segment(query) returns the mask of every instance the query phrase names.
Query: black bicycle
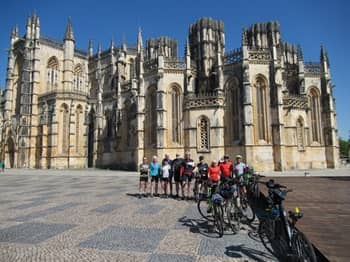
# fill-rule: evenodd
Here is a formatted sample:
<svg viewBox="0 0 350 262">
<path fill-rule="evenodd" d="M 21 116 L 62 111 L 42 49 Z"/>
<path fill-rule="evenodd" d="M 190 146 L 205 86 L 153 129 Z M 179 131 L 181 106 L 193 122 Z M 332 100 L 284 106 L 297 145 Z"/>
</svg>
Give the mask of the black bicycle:
<svg viewBox="0 0 350 262">
<path fill-rule="evenodd" d="M 293 191 L 284 186 L 275 183 L 272 179 L 265 183 L 268 188 L 268 195 L 267 199 L 268 205 L 266 216 L 260 220 L 259 229 L 259 234 L 261 239 L 265 246 L 270 245 L 274 251 L 270 250 L 276 257 L 283 257 L 283 260 L 317 262 L 315 252 L 311 243 L 303 233 L 296 228 L 296 222 L 303 217 L 298 208 L 293 211 L 289 211 L 289 215 L 285 212 L 282 202 L 286 199 L 287 193 Z"/>
</svg>

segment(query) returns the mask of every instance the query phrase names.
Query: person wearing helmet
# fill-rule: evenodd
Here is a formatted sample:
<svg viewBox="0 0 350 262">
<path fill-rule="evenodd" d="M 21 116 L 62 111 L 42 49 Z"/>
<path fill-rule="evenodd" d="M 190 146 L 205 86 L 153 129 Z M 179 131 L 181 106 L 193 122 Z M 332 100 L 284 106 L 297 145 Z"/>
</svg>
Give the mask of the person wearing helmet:
<svg viewBox="0 0 350 262">
<path fill-rule="evenodd" d="M 206 188 L 208 177 L 208 170 L 209 166 L 208 165 L 204 160 L 204 156 L 199 156 L 199 162 L 196 167 L 196 178 L 193 191 L 194 191 L 194 195 L 195 197 L 197 196 L 198 197 L 201 192 L 206 192 L 207 190 L 207 186 Z"/>
<path fill-rule="evenodd" d="M 246 168 L 246 164 L 243 162 L 242 161 L 242 156 L 238 154 L 237 156 L 236 154 L 236 161 L 234 167 L 234 173 L 236 177 L 240 177 L 243 176 Z"/>
<path fill-rule="evenodd" d="M 223 159 L 223 163 L 222 161 L 219 165 L 221 172 L 221 180 L 224 181 L 228 179 L 232 178 L 233 172 L 233 164 L 230 160 L 228 155 L 225 155 Z"/>
<path fill-rule="evenodd" d="M 191 158 L 191 156 L 190 152 L 186 152 L 183 160 L 181 166 L 181 171 L 180 176 L 181 174 L 181 179 L 182 183 L 181 184 L 182 200 L 186 199 L 185 198 L 185 186 L 186 188 L 186 194 L 187 192 L 186 198 L 187 200 L 190 199 L 191 185 L 191 181 L 193 176 L 193 172 L 195 168 L 195 166 L 194 162 Z"/>
</svg>

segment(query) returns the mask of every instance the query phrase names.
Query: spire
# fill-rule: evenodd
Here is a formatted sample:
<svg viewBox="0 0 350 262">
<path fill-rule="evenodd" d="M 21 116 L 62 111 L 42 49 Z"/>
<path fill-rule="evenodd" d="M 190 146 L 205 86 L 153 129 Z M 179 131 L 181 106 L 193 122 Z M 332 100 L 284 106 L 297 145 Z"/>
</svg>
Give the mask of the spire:
<svg viewBox="0 0 350 262">
<path fill-rule="evenodd" d="M 36 26 L 36 27 L 40 27 L 40 21 L 39 16 L 36 16 L 35 22 Z"/>
<path fill-rule="evenodd" d="M 299 61 L 303 60 L 303 56 L 301 47 L 298 43 L 297 48 L 297 57 Z"/>
<path fill-rule="evenodd" d="M 122 44 L 122 51 L 126 53 L 127 51 L 126 43 L 125 34 L 123 35 Z"/>
<path fill-rule="evenodd" d="M 113 56 L 114 48 L 114 39 L 112 36 L 110 44 L 110 51 Z"/>
<path fill-rule="evenodd" d="M 69 40 L 74 41 L 74 36 L 73 32 L 72 25 L 70 17 L 69 16 L 64 38 L 64 40 Z"/>
<path fill-rule="evenodd" d="M 188 56 L 190 56 L 190 51 L 189 38 L 187 38 L 186 41 L 185 55 Z"/>
<path fill-rule="evenodd" d="M 143 47 L 142 32 L 141 27 L 139 27 L 138 31 L 137 46 L 137 52 L 140 53 L 142 51 Z"/>
<path fill-rule="evenodd" d="M 329 61 L 327 52 L 324 46 L 322 44 L 321 47 L 320 58 L 322 62 L 325 61 L 329 67 Z"/>
<path fill-rule="evenodd" d="M 11 34 L 11 38 L 15 38 L 18 37 L 18 26 L 16 25 L 12 30 Z"/>
<path fill-rule="evenodd" d="M 88 48 L 88 53 L 91 58 L 93 55 L 93 42 L 90 38 Z"/>
<path fill-rule="evenodd" d="M 101 54 L 101 45 L 99 42 L 98 47 L 98 51 L 97 52 L 99 57 Z"/>
</svg>

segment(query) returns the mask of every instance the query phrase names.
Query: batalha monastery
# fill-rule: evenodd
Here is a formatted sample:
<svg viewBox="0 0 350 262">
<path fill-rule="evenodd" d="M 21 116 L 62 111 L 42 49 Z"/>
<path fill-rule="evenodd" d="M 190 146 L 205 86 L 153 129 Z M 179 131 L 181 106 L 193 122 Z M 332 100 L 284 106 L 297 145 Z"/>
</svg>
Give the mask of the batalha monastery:
<svg viewBox="0 0 350 262">
<path fill-rule="evenodd" d="M 210 18 L 202 18 L 190 25 L 183 58 L 179 58 L 177 40 L 163 36 L 143 41 L 141 31 L 135 32 L 136 46 L 129 46 L 124 42 L 118 47 L 111 41 L 110 48 L 103 51 L 100 46 L 95 51 L 91 40 L 87 51 L 77 49 L 72 25 L 69 19 L 62 41 L 41 35 L 38 15 L 28 17 L 25 34 L 20 36 L 17 28 L 13 29 L 10 39 L 6 84 L 1 97 L 1 157 L 7 167 L 28 168 L 82 168 L 91 167 L 128 169 L 135 170 L 144 156 L 151 157 L 157 154 L 161 159 L 166 152 L 173 158 L 178 153 L 189 151 L 195 160 L 202 154 L 208 162 L 227 154 L 234 158 L 234 154 L 241 154 L 246 162 L 259 171 L 323 168 L 336 168 L 339 164 L 339 152 L 335 105 L 328 57 L 324 47 L 320 51 L 320 62 L 304 62 L 301 47 L 283 41 L 278 22 L 256 23 L 242 31 L 241 47 L 230 51 L 225 50 L 224 22 Z"/>
</svg>

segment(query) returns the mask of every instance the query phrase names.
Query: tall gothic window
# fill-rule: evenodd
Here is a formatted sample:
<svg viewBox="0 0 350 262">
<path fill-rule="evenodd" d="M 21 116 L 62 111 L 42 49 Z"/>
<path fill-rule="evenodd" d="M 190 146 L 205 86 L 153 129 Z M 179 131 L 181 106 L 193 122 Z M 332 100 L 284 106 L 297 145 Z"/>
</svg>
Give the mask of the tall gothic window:
<svg viewBox="0 0 350 262">
<path fill-rule="evenodd" d="M 78 105 L 76 112 L 76 128 L 75 132 L 76 140 L 76 153 L 80 153 L 81 144 L 82 140 L 82 136 L 81 131 L 83 127 L 83 110 L 81 105 Z"/>
<path fill-rule="evenodd" d="M 129 62 L 129 75 L 130 79 L 133 79 L 135 76 L 135 64 L 133 59 L 130 59 Z"/>
<path fill-rule="evenodd" d="M 145 126 L 147 143 L 145 143 L 149 146 L 156 146 L 157 134 L 157 110 L 156 112 L 157 104 L 157 95 L 156 88 L 151 86 L 148 90 L 146 98 L 146 107 Z"/>
<path fill-rule="evenodd" d="M 227 129 L 225 131 L 225 138 L 228 141 L 224 144 L 231 144 L 236 141 L 240 140 L 240 107 L 241 105 L 240 100 L 240 96 L 239 83 L 237 78 L 231 78 L 227 83 L 225 88 L 226 96 L 225 119 L 225 125 Z"/>
<path fill-rule="evenodd" d="M 311 89 L 309 95 L 310 112 L 311 118 L 310 116 L 311 122 L 311 141 L 314 142 L 320 142 L 320 116 L 319 109 L 320 111 L 319 102 L 319 97 L 317 92 L 315 89 Z"/>
<path fill-rule="evenodd" d="M 198 119 L 197 126 L 197 145 L 198 151 L 209 151 L 210 149 L 210 123 L 208 118 L 204 116 L 202 116 Z"/>
<path fill-rule="evenodd" d="M 83 73 L 82 68 L 80 64 L 79 64 L 75 67 L 74 72 L 73 86 L 75 90 L 82 90 L 83 84 Z"/>
<path fill-rule="evenodd" d="M 297 146 L 300 151 L 304 150 L 305 144 L 304 127 L 304 122 L 302 118 L 301 117 L 297 120 L 296 125 L 296 130 Z"/>
<path fill-rule="evenodd" d="M 57 86 L 58 80 L 58 68 L 59 66 L 58 61 L 56 57 L 50 57 L 47 64 L 47 82 L 48 84 L 50 89 Z"/>
<path fill-rule="evenodd" d="M 267 140 L 267 118 L 266 91 L 266 83 L 261 77 L 257 78 L 255 88 L 256 86 L 256 118 L 257 122 L 258 138 L 260 140 Z"/>
<path fill-rule="evenodd" d="M 171 107 L 172 113 L 171 117 L 172 127 L 172 141 L 175 143 L 180 143 L 180 94 L 178 88 L 174 87 L 171 90 Z"/>
<path fill-rule="evenodd" d="M 67 105 L 63 103 L 60 109 L 60 119 L 61 117 L 60 126 L 61 124 L 60 131 L 61 135 L 59 145 L 61 145 L 61 153 L 66 153 L 68 152 L 69 144 L 69 120 L 69 110 Z"/>
</svg>

